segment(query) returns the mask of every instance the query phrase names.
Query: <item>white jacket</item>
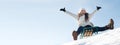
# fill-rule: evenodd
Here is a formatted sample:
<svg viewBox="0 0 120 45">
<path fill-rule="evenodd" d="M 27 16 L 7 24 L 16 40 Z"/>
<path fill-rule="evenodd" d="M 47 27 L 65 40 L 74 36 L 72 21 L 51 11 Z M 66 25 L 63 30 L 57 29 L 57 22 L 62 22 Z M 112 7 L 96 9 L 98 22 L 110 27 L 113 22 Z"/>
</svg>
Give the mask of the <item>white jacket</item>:
<svg viewBox="0 0 120 45">
<path fill-rule="evenodd" d="M 87 25 L 93 26 L 93 25 L 90 21 L 85 21 L 85 15 L 81 16 L 78 21 L 78 15 L 72 13 L 68 11 L 66 11 L 64 12 L 68 14 L 77 20 L 79 26 L 83 26 L 83 27 Z M 89 16 L 89 19 L 87 20 L 90 20 L 94 13 L 98 11 L 99 10 L 94 10 L 91 14 L 87 15 Z"/>
</svg>

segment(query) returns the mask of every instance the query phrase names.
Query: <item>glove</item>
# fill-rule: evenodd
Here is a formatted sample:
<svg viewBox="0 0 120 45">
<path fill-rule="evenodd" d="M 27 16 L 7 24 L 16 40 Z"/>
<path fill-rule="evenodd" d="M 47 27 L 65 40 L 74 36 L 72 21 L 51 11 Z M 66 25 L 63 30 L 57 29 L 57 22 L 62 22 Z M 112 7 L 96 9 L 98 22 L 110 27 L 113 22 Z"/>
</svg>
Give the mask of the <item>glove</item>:
<svg viewBox="0 0 120 45">
<path fill-rule="evenodd" d="M 102 8 L 98 6 L 96 6 L 98 11 L 99 10 Z"/>
<path fill-rule="evenodd" d="M 61 8 L 60 11 L 66 12 L 65 8 Z"/>
</svg>

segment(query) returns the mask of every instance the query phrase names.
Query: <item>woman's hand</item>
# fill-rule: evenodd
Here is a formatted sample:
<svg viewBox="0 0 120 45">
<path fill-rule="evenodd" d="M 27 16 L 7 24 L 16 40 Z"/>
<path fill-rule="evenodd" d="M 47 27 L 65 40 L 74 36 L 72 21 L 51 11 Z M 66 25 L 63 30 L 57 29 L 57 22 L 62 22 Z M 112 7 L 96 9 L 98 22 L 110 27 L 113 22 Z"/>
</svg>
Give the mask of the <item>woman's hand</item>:
<svg viewBox="0 0 120 45">
<path fill-rule="evenodd" d="M 65 8 L 61 8 L 60 11 L 66 12 Z"/>
<path fill-rule="evenodd" d="M 102 8 L 100 6 L 96 6 L 97 10 L 100 10 Z"/>
</svg>

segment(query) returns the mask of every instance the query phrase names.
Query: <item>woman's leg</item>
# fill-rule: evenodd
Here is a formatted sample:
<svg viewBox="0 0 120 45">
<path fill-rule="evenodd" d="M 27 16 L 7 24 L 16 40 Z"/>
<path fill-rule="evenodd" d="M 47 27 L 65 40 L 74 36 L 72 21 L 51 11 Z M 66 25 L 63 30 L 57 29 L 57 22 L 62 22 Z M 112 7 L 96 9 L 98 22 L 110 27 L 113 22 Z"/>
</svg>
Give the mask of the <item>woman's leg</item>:
<svg viewBox="0 0 120 45">
<path fill-rule="evenodd" d="M 77 33 L 78 35 L 84 31 L 82 30 L 86 27 L 79 27 L 77 31 Z"/>
<path fill-rule="evenodd" d="M 80 26 L 77 31 L 73 31 L 72 35 L 74 40 L 77 40 L 78 35 L 81 33 L 84 28 L 85 27 L 82 27 Z"/>
<path fill-rule="evenodd" d="M 99 31 L 104 31 L 110 29 L 114 29 L 114 23 L 113 19 L 110 19 L 110 23 L 107 25 L 103 27 L 93 27 L 94 32 Z"/>
<path fill-rule="evenodd" d="M 95 32 L 104 31 L 108 29 L 105 27 L 93 27 L 93 32 Z"/>
</svg>

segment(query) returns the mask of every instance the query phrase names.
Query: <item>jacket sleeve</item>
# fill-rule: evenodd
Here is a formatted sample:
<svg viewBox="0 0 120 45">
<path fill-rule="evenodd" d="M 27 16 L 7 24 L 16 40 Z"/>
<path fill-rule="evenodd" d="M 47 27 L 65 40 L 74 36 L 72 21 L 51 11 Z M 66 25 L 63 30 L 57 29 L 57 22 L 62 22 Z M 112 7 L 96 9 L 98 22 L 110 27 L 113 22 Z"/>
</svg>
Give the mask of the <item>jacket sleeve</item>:
<svg viewBox="0 0 120 45">
<path fill-rule="evenodd" d="M 98 10 L 95 10 L 90 14 L 89 15 L 90 20 L 93 16 Z"/>
<path fill-rule="evenodd" d="M 76 19 L 78 19 L 78 16 L 77 15 L 72 13 L 73 12 L 66 11 L 64 12 Z"/>
</svg>

